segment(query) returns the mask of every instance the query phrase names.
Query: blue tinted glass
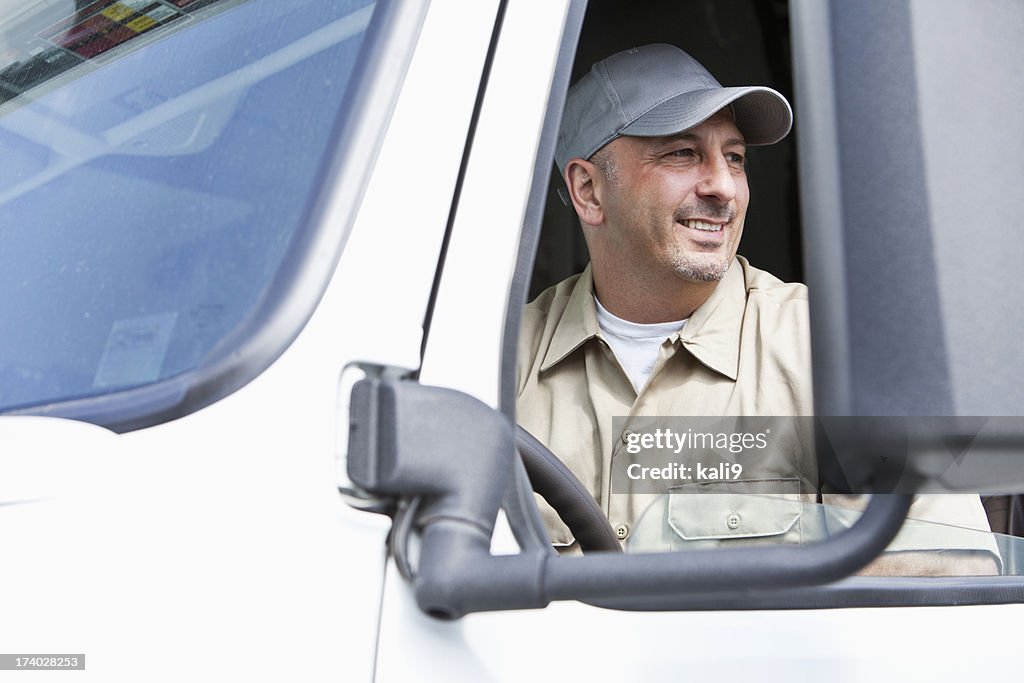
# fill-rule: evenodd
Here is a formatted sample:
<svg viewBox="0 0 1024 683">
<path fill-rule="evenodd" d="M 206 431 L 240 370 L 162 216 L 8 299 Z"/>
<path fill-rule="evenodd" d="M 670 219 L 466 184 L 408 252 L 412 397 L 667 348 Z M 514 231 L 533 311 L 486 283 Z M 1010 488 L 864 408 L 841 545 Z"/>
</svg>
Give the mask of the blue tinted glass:
<svg viewBox="0 0 1024 683">
<path fill-rule="evenodd" d="M 46 66 L 46 53 L 0 71 L 0 80 L 10 85 L 0 115 L 0 410 L 101 394 L 157 381 L 195 368 L 258 304 L 305 218 L 322 170 L 335 122 L 344 113 L 346 88 L 373 8 L 367 1 L 278 0 L 198 1 L 196 12 L 171 17 L 169 7 L 191 4 L 178 0 L 170 3 L 96 2 L 117 16 L 136 5 L 156 5 L 167 25 L 152 28 L 140 11 L 121 20 L 148 29 L 131 44 L 100 48 L 67 30 L 52 42 L 79 40 L 53 49 L 82 63 L 55 66 L 48 79 L 23 77 L 21 88 L 12 88 L 12 74 L 37 73 Z"/>
</svg>

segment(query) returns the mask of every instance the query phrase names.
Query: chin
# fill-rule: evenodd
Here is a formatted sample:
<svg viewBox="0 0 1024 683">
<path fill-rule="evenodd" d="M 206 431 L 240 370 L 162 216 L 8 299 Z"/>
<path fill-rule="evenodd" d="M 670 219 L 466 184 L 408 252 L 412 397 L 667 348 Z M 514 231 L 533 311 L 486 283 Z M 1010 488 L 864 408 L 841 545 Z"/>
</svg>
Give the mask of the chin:
<svg viewBox="0 0 1024 683">
<path fill-rule="evenodd" d="M 683 278 L 690 281 L 706 283 L 717 282 L 724 278 L 732 259 L 726 260 L 719 258 L 685 258 L 674 264 L 676 272 Z"/>
</svg>

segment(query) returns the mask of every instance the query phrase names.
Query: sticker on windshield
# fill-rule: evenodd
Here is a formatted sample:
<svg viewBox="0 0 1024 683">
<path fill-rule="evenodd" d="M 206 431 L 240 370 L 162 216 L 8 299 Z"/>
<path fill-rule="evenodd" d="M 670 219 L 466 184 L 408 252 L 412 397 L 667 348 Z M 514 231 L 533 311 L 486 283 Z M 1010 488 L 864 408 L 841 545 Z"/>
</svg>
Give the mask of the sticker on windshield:
<svg viewBox="0 0 1024 683">
<path fill-rule="evenodd" d="M 163 363 L 178 313 L 173 312 L 119 320 L 114 322 L 92 384 L 97 388 L 135 385 L 154 381 L 159 378 Z"/>
<path fill-rule="evenodd" d="M 154 0 L 98 0 L 42 31 L 38 36 L 84 58 L 90 59 L 110 50 L 154 28 L 187 16 L 179 10 Z"/>
</svg>

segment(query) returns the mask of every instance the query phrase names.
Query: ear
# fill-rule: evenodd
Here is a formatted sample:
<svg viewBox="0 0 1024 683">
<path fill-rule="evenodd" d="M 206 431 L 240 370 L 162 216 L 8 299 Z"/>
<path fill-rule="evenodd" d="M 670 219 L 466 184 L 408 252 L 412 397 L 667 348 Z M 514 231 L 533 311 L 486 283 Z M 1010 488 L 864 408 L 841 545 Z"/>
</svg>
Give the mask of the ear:
<svg viewBox="0 0 1024 683">
<path fill-rule="evenodd" d="M 573 158 L 568 161 L 565 168 L 563 177 L 567 187 L 569 196 L 582 223 L 586 226 L 596 226 L 603 223 L 604 217 L 596 182 L 599 172 L 595 164 L 580 158 Z"/>
</svg>

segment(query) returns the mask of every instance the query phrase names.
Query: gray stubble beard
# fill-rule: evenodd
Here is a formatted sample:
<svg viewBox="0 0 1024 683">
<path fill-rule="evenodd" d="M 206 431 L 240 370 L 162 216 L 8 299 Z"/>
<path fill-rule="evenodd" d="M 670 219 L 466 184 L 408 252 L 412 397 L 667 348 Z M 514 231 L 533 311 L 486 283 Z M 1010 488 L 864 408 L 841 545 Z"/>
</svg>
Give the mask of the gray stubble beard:
<svg viewBox="0 0 1024 683">
<path fill-rule="evenodd" d="M 716 257 L 711 257 L 711 262 L 699 263 L 697 258 L 683 254 L 679 254 L 673 260 L 673 265 L 676 272 L 686 280 L 709 283 L 720 281 L 725 275 L 730 265 L 730 261 Z"/>
</svg>

